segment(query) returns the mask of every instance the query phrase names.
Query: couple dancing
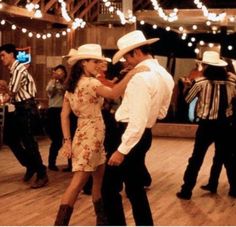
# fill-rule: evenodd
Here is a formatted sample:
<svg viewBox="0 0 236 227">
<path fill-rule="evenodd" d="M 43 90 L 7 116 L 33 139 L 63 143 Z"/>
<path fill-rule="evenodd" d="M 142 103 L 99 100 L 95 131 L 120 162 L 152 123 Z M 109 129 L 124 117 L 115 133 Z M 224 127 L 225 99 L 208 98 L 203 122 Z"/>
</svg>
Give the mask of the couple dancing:
<svg viewBox="0 0 236 227">
<path fill-rule="evenodd" d="M 86 44 L 79 47 L 72 55 L 68 55 L 68 62 L 72 67 L 64 98 L 61 118 L 64 143 L 62 150 L 67 158 L 72 158 L 73 176 L 70 183 L 62 197 L 60 206 L 56 218 L 55 225 L 68 225 L 76 201 L 79 194 L 91 174 L 93 178 L 92 198 L 97 219 L 97 225 L 126 225 L 125 216 L 120 193 L 124 182 L 126 192 L 131 204 L 136 225 L 153 225 L 152 214 L 142 180 L 143 170 L 145 156 L 151 145 L 152 137 L 151 129 L 157 119 L 165 118 L 170 102 L 174 83 L 171 75 L 154 59 L 150 53 L 149 45 L 156 42 L 159 38 L 146 39 L 141 31 L 136 30 L 121 37 L 117 43 L 119 50 L 113 57 L 113 64 L 117 63 L 122 57 L 133 67 L 120 82 L 111 88 L 104 85 L 96 78 L 98 63 L 107 59 L 103 57 L 101 46 L 97 44 Z M 106 155 L 103 143 L 105 134 L 105 127 L 101 111 L 104 98 L 116 99 L 124 94 L 122 102 L 115 114 L 116 120 L 122 129 L 121 135 L 117 135 L 120 142 L 113 152 Z M 70 132 L 70 114 L 72 110 L 79 118 L 76 132 L 72 140 Z"/>
</svg>

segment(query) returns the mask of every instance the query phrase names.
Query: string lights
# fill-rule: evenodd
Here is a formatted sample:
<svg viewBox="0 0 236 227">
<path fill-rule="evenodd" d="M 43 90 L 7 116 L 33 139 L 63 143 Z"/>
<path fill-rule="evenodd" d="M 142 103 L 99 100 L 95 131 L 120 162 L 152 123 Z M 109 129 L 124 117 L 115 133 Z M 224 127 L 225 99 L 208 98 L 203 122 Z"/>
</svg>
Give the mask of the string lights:
<svg viewBox="0 0 236 227">
<path fill-rule="evenodd" d="M 124 13 L 114 5 L 111 1 L 107 0 L 103 0 L 103 2 L 106 8 L 108 8 L 109 12 L 111 13 L 115 12 L 118 16 L 120 19 L 121 24 L 123 25 L 127 23 L 132 24 L 136 22 L 136 18 L 133 14 L 132 10 L 128 10 L 128 17 L 125 17 Z"/>
<path fill-rule="evenodd" d="M 25 7 L 29 12 L 33 12 L 32 11 L 34 12 L 34 17 L 37 18 L 42 18 L 42 13 L 40 9 L 39 4 L 35 4 L 28 1 L 27 2 L 27 3 Z"/>
<path fill-rule="evenodd" d="M 176 8 L 174 8 L 172 12 L 168 15 L 165 13 L 162 7 L 160 7 L 159 2 L 158 4 L 157 0 L 150 0 L 152 3 L 154 9 L 162 19 L 169 22 L 173 22 L 179 19 L 178 18 L 177 12 L 178 14 L 178 9 Z"/>
<path fill-rule="evenodd" d="M 211 33 L 215 34 L 221 31 L 219 29 L 217 26 L 212 26 L 212 23 L 215 22 L 223 21 L 227 19 L 228 21 L 232 23 L 236 21 L 236 16 L 228 16 L 225 12 L 218 14 L 214 13 L 210 13 L 206 6 L 199 0 L 193 0 L 193 1 L 197 8 L 201 9 L 203 13 L 203 14 L 206 18 L 207 19 L 206 24 L 209 28 L 209 33 Z M 169 15 L 165 14 L 163 9 L 160 6 L 156 0 L 149 0 L 152 2 L 154 10 L 156 10 L 159 16 L 160 17 L 164 20 L 170 22 L 170 23 L 175 21 L 178 20 L 178 9 L 173 9 L 171 13 L 169 13 Z M 180 33 L 180 39 L 185 40 L 188 47 L 193 48 L 196 44 L 196 38 L 193 36 L 188 39 L 188 36 L 183 26 L 180 26 L 178 29 Z M 236 49 L 233 45 L 229 44 L 226 47 L 228 51 L 230 51 Z M 195 23 L 192 27 L 193 31 L 197 31 L 198 27 Z M 166 31 L 170 31 L 171 29 L 171 25 L 167 25 L 165 29 Z M 140 25 L 144 25 L 146 22 L 143 20 L 139 21 Z M 157 29 L 157 25 L 156 24 L 152 25 L 153 29 Z M 199 48 L 195 48 L 194 51 L 195 53 L 199 52 Z M 212 43 L 208 43 L 209 47 L 215 44 Z M 200 45 L 205 42 L 201 40 Z"/>
<path fill-rule="evenodd" d="M 71 31 L 71 27 L 74 30 L 78 28 L 84 28 L 86 24 L 86 23 L 83 19 L 79 18 L 75 18 L 73 21 L 68 14 L 66 8 L 66 3 L 62 0 L 58 0 L 58 2 L 61 6 L 61 10 L 63 18 L 68 22 L 72 21 L 72 26 L 62 31 L 41 33 L 29 30 L 25 28 L 19 26 L 9 20 L 1 19 L 0 24 L 0 26 L 3 26 L 10 25 L 12 30 L 18 30 L 25 34 L 30 38 L 36 37 L 38 39 L 42 39 L 44 40 L 55 37 L 56 38 L 60 38 L 66 36 L 68 32 L 69 34 Z M 30 12 L 34 12 L 34 17 L 38 18 L 42 17 L 42 12 L 41 14 L 40 6 L 31 2 L 28 0 L 26 5 L 25 6 L 26 9 Z M 2 0 L 0 0 L 0 8 L 4 7 L 2 6 Z"/>
<path fill-rule="evenodd" d="M 2 19 L 0 22 L 0 26 L 10 25 L 12 30 L 19 30 L 23 33 L 28 35 L 28 37 L 34 37 L 45 40 L 54 37 L 58 38 L 66 36 L 72 29 L 83 28 L 86 26 L 86 22 L 82 18 L 78 18 L 72 19 L 67 11 L 67 5 L 66 1 L 62 0 L 56 0 L 60 4 L 61 10 L 61 15 L 67 22 L 71 22 L 71 28 L 69 28 L 59 32 L 50 32 L 42 33 L 31 31 L 25 28 L 23 28 L 7 20 Z M 236 17 L 232 15 L 233 16 L 228 16 L 225 12 L 218 14 L 214 13 L 210 13 L 206 6 L 199 0 L 193 0 L 193 1 L 197 8 L 202 10 L 203 14 L 206 18 L 206 25 L 209 26 L 209 32 L 215 34 L 219 31 L 217 26 L 212 26 L 212 23 L 225 20 L 227 19 L 230 23 L 236 22 Z M 137 18 L 133 14 L 133 10 L 128 10 L 125 17 L 123 12 L 119 8 L 116 3 L 111 0 L 101 0 L 110 13 L 116 13 L 120 19 L 120 23 L 123 25 L 127 23 L 131 24 L 136 22 Z M 171 23 L 178 20 L 178 9 L 174 8 L 169 14 L 166 14 L 164 10 L 160 5 L 157 0 L 150 0 L 153 6 L 153 8 L 162 19 L 170 23 L 165 27 L 166 31 L 171 31 Z M 27 0 L 26 9 L 30 11 L 35 11 L 34 16 L 37 17 L 42 16 L 39 5 L 38 4 L 34 4 Z M 188 46 L 193 47 L 194 40 L 188 40 L 188 36 L 183 25 L 178 28 L 182 40 L 186 40 Z M 195 31 L 199 28 L 196 24 L 192 25 L 192 30 Z M 234 46 L 228 45 L 227 49 L 230 51 L 234 49 Z M 147 22 L 141 19 L 140 24 L 143 25 Z M 152 28 L 156 30 L 158 27 L 155 23 Z M 3 7 L 2 0 L 0 0 L 0 9 Z"/>
<path fill-rule="evenodd" d="M 13 23 L 8 20 L 2 19 L 0 22 L 0 27 L 3 26 L 10 25 L 12 30 L 18 30 L 22 32 L 24 34 L 28 35 L 29 39 L 30 38 L 36 37 L 38 39 L 42 39 L 44 40 L 55 37 L 55 38 L 59 38 L 67 35 L 71 30 L 72 29 L 68 28 L 65 30 L 58 32 L 54 32 L 40 33 L 28 30 L 28 29 L 21 27 Z"/>
<path fill-rule="evenodd" d="M 68 13 L 67 14 L 66 6 L 66 2 L 65 4 L 64 0 L 58 0 L 58 4 L 59 2 L 61 6 L 61 12 L 64 19 L 68 22 L 72 20 Z M 75 18 L 72 23 L 72 29 L 83 28 L 85 27 L 86 23 L 82 18 Z"/>
<path fill-rule="evenodd" d="M 219 21 L 223 21 L 226 17 L 226 13 L 225 12 L 218 14 L 214 13 L 210 13 L 205 5 L 199 0 L 195 0 L 193 1 L 197 8 L 202 10 L 204 16 L 209 20 L 215 22 Z"/>
</svg>

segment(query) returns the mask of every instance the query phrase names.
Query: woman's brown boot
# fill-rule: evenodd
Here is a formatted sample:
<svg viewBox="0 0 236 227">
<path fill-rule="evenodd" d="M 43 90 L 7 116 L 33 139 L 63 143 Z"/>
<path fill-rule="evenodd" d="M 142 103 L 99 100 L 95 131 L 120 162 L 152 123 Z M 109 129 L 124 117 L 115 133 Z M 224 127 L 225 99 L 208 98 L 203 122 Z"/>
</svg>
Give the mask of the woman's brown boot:
<svg viewBox="0 0 236 227">
<path fill-rule="evenodd" d="M 101 197 L 100 199 L 94 202 L 93 202 L 96 215 L 97 219 L 96 217 L 96 225 L 99 226 L 107 226 L 108 224 L 107 216 L 106 215 L 104 209 L 103 203 Z"/>
<path fill-rule="evenodd" d="M 70 218 L 72 214 L 73 210 L 73 207 L 68 206 L 70 205 L 63 204 L 65 205 L 60 205 L 57 215 L 54 225 L 55 226 L 67 226 L 69 224 Z"/>
</svg>

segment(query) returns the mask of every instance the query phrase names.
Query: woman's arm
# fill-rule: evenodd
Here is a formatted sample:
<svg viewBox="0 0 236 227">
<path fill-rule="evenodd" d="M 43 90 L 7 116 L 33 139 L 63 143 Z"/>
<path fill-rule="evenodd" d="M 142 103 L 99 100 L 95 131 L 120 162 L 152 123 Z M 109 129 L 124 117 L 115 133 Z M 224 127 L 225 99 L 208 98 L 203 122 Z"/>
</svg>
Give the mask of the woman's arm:
<svg viewBox="0 0 236 227">
<path fill-rule="evenodd" d="M 68 99 L 64 96 L 64 97 L 61 114 L 61 123 L 64 141 L 62 150 L 64 155 L 68 158 L 70 158 L 72 154 L 72 146 L 71 148 L 72 143 L 70 129 L 70 117 L 71 109 L 70 104 Z"/>
<path fill-rule="evenodd" d="M 122 80 L 118 83 L 112 88 L 110 88 L 104 85 L 97 87 L 96 92 L 99 95 L 105 98 L 116 99 L 118 98 L 124 93 L 126 86 L 131 78 L 136 74 L 141 72 L 148 71 L 149 71 L 149 68 L 146 66 L 141 66 L 136 68 L 135 68 L 129 71 Z"/>
</svg>

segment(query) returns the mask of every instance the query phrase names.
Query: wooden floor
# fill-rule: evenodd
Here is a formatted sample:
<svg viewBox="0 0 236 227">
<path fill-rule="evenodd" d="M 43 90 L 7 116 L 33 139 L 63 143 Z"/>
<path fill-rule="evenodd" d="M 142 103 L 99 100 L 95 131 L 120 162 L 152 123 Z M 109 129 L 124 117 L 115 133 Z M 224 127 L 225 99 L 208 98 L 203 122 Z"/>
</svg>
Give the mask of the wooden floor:
<svg viewBox="0 0 236 227">
<path fill-rule="evenodd" d="M 197 184 L 193 192 L 192 200 L 188 201 L 183 201 L 176 198 L 175 194 L 180 188 L 184 171 L 193 146 L 193 139 L 167 138 L 155 137 L 151 148 L 147 156 L 147 165 L 153 177 L 153 183 L 148 193 L 155 225 L 168 226 L 192 226 L 196 225 L 213 226 L 236 225 L 236 200 L 227 196 L 228 190 L 228 185 L 224 169 L 221 175 L 219 189 L 217 195 L 212 195 L 201 190 L 199 186 L 207 182 L 213 154 L 214 154 L 214 146 L 210 147 L 199 175 Z M 71 173 L 56 172 L 48 171 L 50 182 L 48 186 L 40 189 L 30 189 L 28 184 L 22 183 L 22 177 L 25 170 L 18 163 L 10 151 L 6 147 L 2 147 L 0 153 L 0 226 L 18 225 L 23 226 L 53 225 L 55 216 L 59 205 L 61 196 L 69 182 L 71 177 Z M 76 203 L 70 225 L 95 225 L 95 218 L 90 196 L 81 194 Z M 49 139 L 39 139 L 40 148 L 45 165 L 47 161 L 49 143 Z M 123 194 L 123 199 L 128 225 L 134 225 L 131 209 L 126 197 Z M 66 165 L 66 160 L 59 156 L 58 161 L 59 167 L 62 168 Z"/>
</svg>

